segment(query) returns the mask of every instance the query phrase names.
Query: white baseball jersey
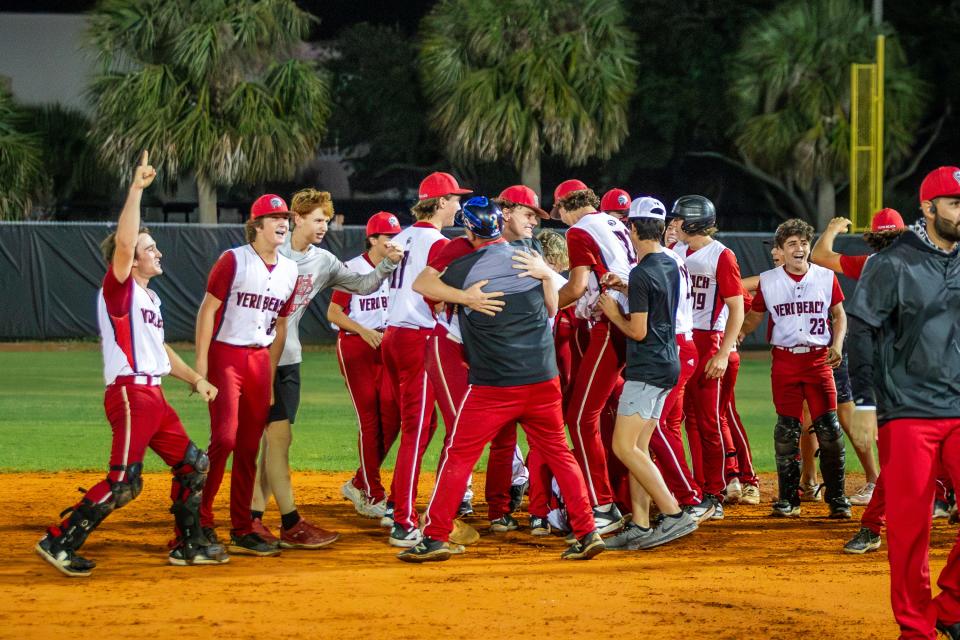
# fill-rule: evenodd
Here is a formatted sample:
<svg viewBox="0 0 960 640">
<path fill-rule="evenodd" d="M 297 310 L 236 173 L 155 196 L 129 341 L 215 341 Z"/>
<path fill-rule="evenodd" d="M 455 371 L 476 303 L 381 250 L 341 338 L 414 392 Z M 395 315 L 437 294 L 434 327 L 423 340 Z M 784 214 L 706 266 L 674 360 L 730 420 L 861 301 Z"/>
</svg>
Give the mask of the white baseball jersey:
<svg viewBox="0 0 960 640">
<path fill-rule="evenodd" d="M 349 294 L 349 301 L 344 300 L 346 294 L 334 293 L 333 302 L 343 301 L 344 312 L 354 321 L 364 327 L 382 331 L 386 326 L 388 316 L 389 280 L 384 280 L 379 289 L 368 295 Z M 375 271 L 375 267 L 370 260 L 368 254 L 364 253 L 346 262 L 345 265 L 355 273 L 364 275 Z M 336 330 L 341 330 L 335 323 L 332 327 Z M 351 332 L 344 331 L 345 335 Z"/>
<path fill-rule="evenodd" d="M 171 372 L 171 366 L 164 344 L 164 332 L 159 297 L 154 291 L 138 286 L 131 274 L 124 283 L 119 283 L 109 267 L 102 287 L 98 292 L 97 309 L 104 366 L 104 378 L 107 385 L 112 384 L 117 376 L 137 375 L 164 376 Z"/>
<path fill-rule="evenodd" d="M 271 270 L 249 243 L 240 247 L 228 250 L 221 256 L 221 260 L 228 259 L 226 254 L 232 254 L 235 265 L 232 282 L 219 310 L 214 336 L 215 340 L 232 345 L 269 347 L 276 337 L 275 327 L 278 317 L 289 313 L 288 303 L 296 287 L 298 271 L 294 261 L 278 253 L 277 262 Z"/>
<path fill-rule="evenodd" d="M 772 345 L 785 347 L 806 346 L 829 346 L 832 342 L 830 311 L 836 277 L 833 271 L 810 263 L 808 271 L 799 282 L 790 277 L 782 266 L 763 272 L 760 276 L 760 291 L 771 322 L 770 341 Z"/>
<path fill-rule="evenodd" d="M 318 293 L 327 287 L 331 287 L 352 293 L 369 294 L 380 289 L 385 279 L 396 266 L 386 259 L 367 272 L 361 273 L 351 269 L 330 252 L 310 244 L 304 252 L 298 252 L 292 247 L 290 234 L 278 252 L 296 262 L 298 275 L 294 297 L 287 323 L 287 335 L 284 349 L 278 364 L 282 366 L 300 363 L 302 359 L 302 347 L 299 335 L 299 323 L 309 305 Z"/>
<path fill-rule="evenodd" d="M 678 296 L 678 303 L 676 315 L 676 334 L 683 335 L 691 333 L 693 328 L 693 302 L 689 274 L 683 258 L 672 249 L 664 247 L 663 249 L 664 253 L 676 261 L 680 274 L 679 284 L 680 288 Z"/>
<path fill-rule="evenodd" d="M 729 249 L 720 242 L 715 240 L 698 250 L 689 254 L 689 246 L 679 241 L 672 249 L 684 259 L 691 286 L 693 329 L 723 332 L 729 313 L 720 290 L 722 286 L 718 281 L 718 267 L 722 254 Z M 741 295 L 742 291 L 738 274 L 725 274 L 730 277 L 730 292 L 726 297 Z M 736 283 L 735 290 L 733 286 L 734 279 Z"/>
<path fill-rule="evenodd" d="M 435 327 L 436 321 L 431 310 L 421 295 L 412 289 L 412 284 L 427 264 L 431 249 L 436 243 L 446 240 L 441 232 L 430 223 L 418 222 L 399 233 L 392 241 L 402 247 L 405 252 L 403 260 L 390 279 L 390 294 L 388 303 L 389 311 L 388 326 L 431 329 Z"/>
<path fill-rule="evenodd" d="M 622 222 L 606 213 L 598 212 L 584 215 L 568 232 L 567 238 L 571 269 L 575 267 L 590 264 L 591 269 L 586 292 L 576 303 L 576 316 L 585 319 L 596 319 L 598 312 L 596 304 L 600 294 L 599 278 L 607 272 L 612 272 L 619 276 L 624 283 L 628 282 L 631 269 L 636 265 L 636 254 L 631 241 L 629 232 Z M 609 294 L 618 302 L 624 311 L 629 307 L 626 295 L 610 289 Z M 589 262 L 581 258 L 590 255 L 594 258 Z M 593 243 L 587 241 L 580 232 L 585 233 Z"/>
</svg>

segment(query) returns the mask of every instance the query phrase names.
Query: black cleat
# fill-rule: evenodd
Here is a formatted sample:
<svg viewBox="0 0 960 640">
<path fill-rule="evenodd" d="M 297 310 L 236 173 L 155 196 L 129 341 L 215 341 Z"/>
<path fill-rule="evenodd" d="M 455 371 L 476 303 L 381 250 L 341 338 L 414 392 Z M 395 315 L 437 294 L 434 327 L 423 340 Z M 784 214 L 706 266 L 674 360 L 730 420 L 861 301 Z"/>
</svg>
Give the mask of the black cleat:
<svg viewBox="0 0 960 640">
<path fill-rule="evenodd" d="M 462 517 L 472 515 L 474 511 L 471 500 L 463 500 L 458 510 L 458 517 Z"/>
<path fill-rule="evenodd" d="M 397 557 L 402 561 L 412 563 L 418 563 L 448 560 L 452 554 L 463 552 L 463 547 L 459 545 L 455 545 L 458 549 L 446 542 L 432 539 L 428 537 L 424 537 L 418 544 L 398 554 Z"/>
<path fill-rule="evenodd" d="M 241 536 L 231 535 L 231 542 L 229 546 L 229 550 L 234 553 L 246 555 L 253 555 L 263 557 L 272 556 L 280 554 L 280 550 L 276 545 L 272 545 L 263 540 L 260 536 L 254 533 L 248 533 Z"/>
<path fill-rule="evenodd" d="M 854 537 L 846 543 L 843 549 L 844 553 L 857 554 L 862 554 L 877 550 L 881 545 L 881 536 L 875 533 L 868 528 L 862 527 Z"/>
<path fill-rule="evenodd" d="M 849 519 L 852 517 L 850 501 L 844 496 L 841 496 L 828 501 L 829 511 L 828 519 Z"/>
<path fill-rule="evenodd" d="M 92 569 L 96 566 L 95 562 L 86 559 L 69 550 L 59 549 L 55 539 L 48 533 L 35 545 L 35 551 L 47 562 L 63 574 L 69 577 L 86 577 L 90 576 Z"/>
<path fill-rule="evenodd" d="M 561 559 L 570 560 L 588 560 L 605 551 L 605 544 L 599 533 L 596 530 L 575 541 L 571 546 L 562 553 Z"/>
</svg>

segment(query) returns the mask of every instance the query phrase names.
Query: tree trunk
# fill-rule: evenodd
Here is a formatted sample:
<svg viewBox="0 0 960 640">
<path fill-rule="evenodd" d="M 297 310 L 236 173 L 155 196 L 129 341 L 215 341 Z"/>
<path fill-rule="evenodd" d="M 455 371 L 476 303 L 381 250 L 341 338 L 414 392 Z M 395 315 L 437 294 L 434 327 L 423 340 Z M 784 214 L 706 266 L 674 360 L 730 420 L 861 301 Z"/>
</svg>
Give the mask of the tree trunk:
<svg viewBox="0 0 960 640">
<path fill-rule="evenodd" d="M 198 195 L 199 211 L 199 222 L 203 224 L 218 224 L 217 205 L 217 196 L 216 187 L 206 178 L 198 173 L 196 179 Z"/>
<path fill-rule="evenodd" d="M 818 184 L 817 199 L 817 207 L 815 224 L 817 232 L 825 230 L 828 222 L 836 216 L 836 186 L 831 180 L 825 179 L 821 179 Z"/>
<path fill-rule="evenodd" d="M 540 198 L 541 194 L 541 170 L 540 155 L 536 154 L 534 157 L 523 162 L 521 168 L 521 183 L 531 188 Z"/>
</svg>

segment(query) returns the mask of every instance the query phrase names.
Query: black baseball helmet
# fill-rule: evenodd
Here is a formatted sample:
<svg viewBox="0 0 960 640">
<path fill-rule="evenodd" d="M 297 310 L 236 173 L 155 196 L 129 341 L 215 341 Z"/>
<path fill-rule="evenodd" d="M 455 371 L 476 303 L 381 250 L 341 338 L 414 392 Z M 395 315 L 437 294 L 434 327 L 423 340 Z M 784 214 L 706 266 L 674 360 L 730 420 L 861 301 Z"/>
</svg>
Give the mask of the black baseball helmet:
<svg viewBox="0 0 960 640">
<path fill-rule="evenodd" d="M 708 198 L 698 195 L 685 195 L 676 200 L 670 212 L 670 217 L 683 219 L 681 228 L 684 233 L 692 234 L 701 232 L 716 225 L 716 211 L 714 205 Z"/>
</svg>

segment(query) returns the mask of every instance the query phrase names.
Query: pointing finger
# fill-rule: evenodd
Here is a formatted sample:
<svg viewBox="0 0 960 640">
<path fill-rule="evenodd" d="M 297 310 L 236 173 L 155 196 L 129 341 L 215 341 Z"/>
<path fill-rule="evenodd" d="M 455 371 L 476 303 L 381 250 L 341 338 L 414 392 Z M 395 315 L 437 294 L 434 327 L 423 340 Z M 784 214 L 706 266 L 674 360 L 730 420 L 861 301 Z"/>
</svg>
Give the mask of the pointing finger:
<svg viewBox="0 0 960 640">
<path fill-rule="evenodd" d="M 148 150 L 144 149 L 141 156 L 140 162 L 140 166 L 146 166 L 149 164 L 148 159 Z"/>
</svg>

